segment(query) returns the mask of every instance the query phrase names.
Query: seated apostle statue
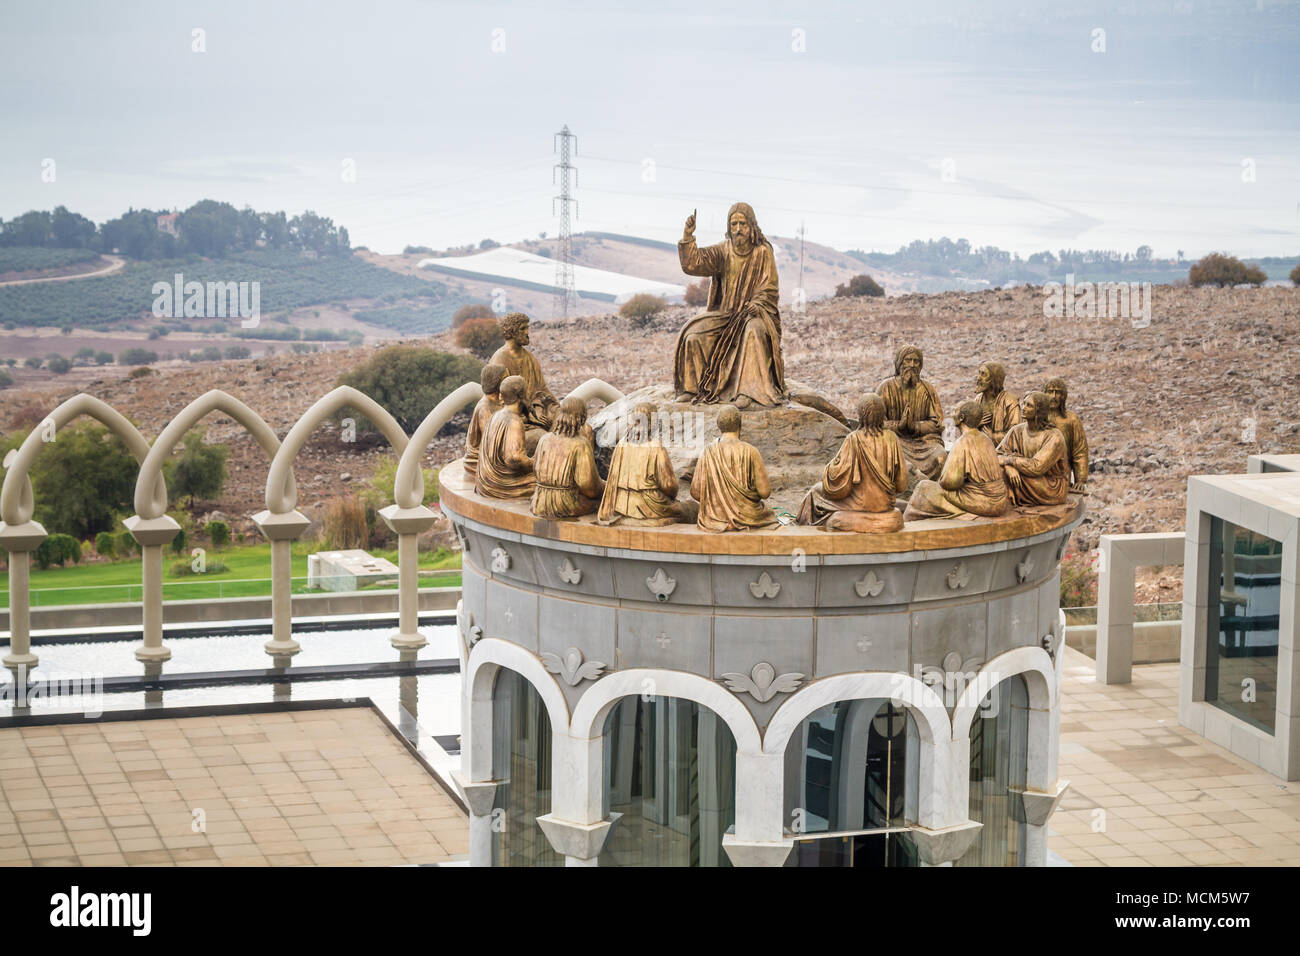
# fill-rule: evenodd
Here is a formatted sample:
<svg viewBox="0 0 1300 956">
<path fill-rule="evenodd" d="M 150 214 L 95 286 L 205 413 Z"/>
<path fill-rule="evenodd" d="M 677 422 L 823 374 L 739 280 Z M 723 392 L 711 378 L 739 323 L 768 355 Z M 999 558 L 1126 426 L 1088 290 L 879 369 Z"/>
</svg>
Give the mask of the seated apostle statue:
<svg viewBox="0 0 1300 956">
<path fill-rule="evenodd" d="M 558 407 L 551 431 L 541 436 L 534 457 L 536 483 L 531 505 L 532 514 L 550 519 L 575 517 L 596 512 L 603 486 L 596 465 L 593 446 L 584 428 L 587 416 L 586 402 L 572 397 L 563 400 Z"/>
<path fill-rule="evenodd" d="M 471 479 L 476 478 L 480 445 L 490 419 L 502 406 L 499 388 L 508 371 L 503 366 L 490 363 L 484 366 L 481 375 L 481 386 L 483 395 L 474 408 L 467 432 L 463 466 L 465 475 Z"/>
<path fill-rule="evenodd" d="M 1024 399 L 1022 405 L 1024 421 L 1010 430 L 998 448 L 999 460 L 1003 466 L 1012 501 L 1017 506 L 1045 506 L 1065 503 L 1069 489 L 1069 469 L 1065 438 L 1059 429 L 1048 423 L 1050 399 L 1044 392 L 1033 392 Z"/>
<path fill-rule="evenodd" d="M 662 444 L 658 430 L 653 427 L 658 409 L 652 404 L 646 403 L 637 406 L 625 435 L 613 451 L 603 494 L 597 514 L 597 523 L 604 525 L 622 523 L 637 526 L 661 526 L 680 521 L 694 522 L 696 518 L 695 502 L 677 502 L 679 486 L 667 449 Z"/>
<path fill-rule="evenodd" d="M 934 479 L 938 477 L 943 462 L 942 413 L 937 392 L 931 383 L 922 379 L 923 353 L 917 346 L 904 346 L 898 350 L 895 360 L 895 376 L 884 381 L 876 390 L 885 404 L 886 428 L 896 433 L 908 463 L 921 477 Z"/>
<path fill-rule="evenodd" d="M 718 410 L 717 423 L 721 436 L 703 449 L 697 461 L 690 489 L 692 497 L 699 502 L 698 527 L 704 531 L 719 532 L 762 529 L 775 526 L 779 523 L 773 511 L 764 504 L 764 499 L 771 494 L 771 485 L 759 450 L 740 439 L 741 417 L 739 410 L 733 406 L 723 406 Z"/>
<path fill-rule="evenodd" d="M 825 468 L 822 481 L 812 487 L 801 503 L 797 520 L 800 525 L 823 525 L 832 530 L 863 532 L 889 532 L 902 530 L 903 516 L 894 505 L 895 497 L 906 489 L 908 481 L 907 465 L 896 434 L 884 428 L 885 415 L 884 402 L 875 393 L 862 397 L 857 406 L 859 428 L 846 436 L 837 454 Z"/>
<path fill-rule="evenodd" d="M 505 343 L 492 355 L 491 363 L 503 365 L 507 369 L 508 375 L 519 376 L 524 380 L 523 414 L 528 428 L 545 431 L 550 429 L 558 402 L 548 387 L 539 362 L 527 347 L 530 341 L 529 332 L 530 319 L 525 313 L 514 312 L 502 317 L 499 324 Z M 534 435 L 530 444 L 535 446 L 538 435 Z"/>
<path fill-rule="evenodd" d="M 1048 423 L 1060 430 L 1066 442 L 1067 462 L 1072 473 L 1070 491 L 1083 493 L 1089 475 L 1089 451 L 1086 437 L 1081 421 L 1075 412 L 1066 410 L 1066 401 L 1068 394 L 1066 383 L 1061 378 L 1051 378 L 1044 383 L 1043 391 L 1049 399 Z"/>
<path fill-rule="evenodd" d="M 480 495 L 496 498 L 528 498 L 533 494 L 535 483 L 533 461 L 526 449 L 526 429 L 524 415 L 524 398 L 526 386 L 523 378 L 511 375 L 501 382 L 500 393 L 503 407 L 491 417 L 481 442 L 475 488 Z"/>
<path fill-rule="evenodd" d="M 1017 396 L 1005 389 L 1005 367 L 998 363 L 990 362 L 980 365 L 976 382 L 977 393 L 975 398 L 982 406 L 984 413 L 979 427 L 991 440 L 994 446 L 1000 443 L 1010 428 L 1021 422 L 1020 404 Z"/>
<path fill-rule="evenodd" d="M 979 401 L 968 401 L 958 407 L 954 421 L 960 430 L 960 435 L 947 456 L 938 480 L 922 480 L 914 489 L 905 513 L 907 520 L 930 518 L 972 516 L 996 517 L 1006 513 L 1010 504 L 1004 472 L 993 443 L 981 426 L 986 409 Z"/>
</svg>

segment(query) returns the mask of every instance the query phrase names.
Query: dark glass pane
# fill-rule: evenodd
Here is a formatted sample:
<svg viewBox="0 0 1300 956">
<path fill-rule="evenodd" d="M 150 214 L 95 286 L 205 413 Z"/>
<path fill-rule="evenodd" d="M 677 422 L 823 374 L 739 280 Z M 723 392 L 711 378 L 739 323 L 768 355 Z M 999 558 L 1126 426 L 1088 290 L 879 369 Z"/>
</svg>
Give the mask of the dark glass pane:
<svg viewBox="0 0 1300 956">
<path fill-rule="evenodd" d="M 549 717 L 539 696 L 530 683 L 517 673 L 502 668 L 497 677 L 493 701 L 493 777 L 499 781 L 494 802 L 492 850 L 493 866 L 562 866 L 563 858 L 554 850 L 535 819 L 551 811 L 551 768 L 552 740 Z"/>
<path fill-rule="evenodd" d="M 1026 829 L 1021 795 L 1026 785 L 1028 742 L 1028 695 L 1024 677 L 1015 675 L 999 683 L 984 700 L 972 721 L 970 729 L 970 772 L 968 814 L 972 821 L 983 823 L 978 842 L 953 865 L 959 866 L 1023 866 Z"/>
<path fill-rule="evenodd" d="M 1215 517 L 1211 521 L 1211 542 L 1209 552 L 1209 586 L 1205 700 L 1271 734 L 1275 729 L 1282 543 Z"/>
<path fill-rule="evenodd" d="M 646 700 L 638 696 L 621 699 L 610 712 L 605 729 L 605 802 L 608 812 L 621 814 L 611 830 L 599 858 L 600 866 L 730 866 L 722 846 L 722 837 L 735 821 L 735 744 L 729 729 L 713 712 L 689 700 L 661 697 Z"/>
</svg>

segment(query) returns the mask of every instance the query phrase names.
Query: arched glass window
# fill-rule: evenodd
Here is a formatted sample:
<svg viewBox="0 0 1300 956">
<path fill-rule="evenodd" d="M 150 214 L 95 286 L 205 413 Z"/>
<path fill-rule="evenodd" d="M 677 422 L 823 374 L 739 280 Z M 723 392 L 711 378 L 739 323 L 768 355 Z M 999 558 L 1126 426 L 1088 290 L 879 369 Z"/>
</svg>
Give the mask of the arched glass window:
<svg viewBox="0 0 1300 956">
<path fill-rule="evenodd" d="M 978 842 L 956 862 L 957 866 L 1025 866 L 1026 825 L 1022 797 L 1026 785 L 1028 744 L 1028 691 L 1023 675 L 1014 675 L 1002 681 L 987 695 L 973 718 L 969 732 L 970 750 L 969 819 L 983 823 Z"/>
<path fill-rule="evenodd" d="M 563 857 L 555 851 L 535 819 L 551 811 L 552 761 L 552 735 L 548 713 L 539 695 L 529 682 L 516 672 L 502 668 L 496 677 L 493 698 L 493 778 L 498 781 L 492 817 L 492 862 L 494 866 L 563 866 Z"/>
<path fill-rule="evenodd" d="M 797 837 L 788 866 L 915 866 L 915 854 L 902 835 L 916 814 L 919 735 L 914 718 L 903 708 L 884 699 L 843 700 L 821 708 L 803 721 L 786 750 L 785 793 L 786 829 Z"/>
<path fill-rule="evenodd" d="M 722 846 L 722 837 L 734 823 L 736 744 L 729 728 L 713 711 L 687 699 L 632 696 L 623 698 L 612 708 L 605 725 L 605 812 L 619 814 L 599 857 L 599 866 L 730 866 Z"/>
</svg>

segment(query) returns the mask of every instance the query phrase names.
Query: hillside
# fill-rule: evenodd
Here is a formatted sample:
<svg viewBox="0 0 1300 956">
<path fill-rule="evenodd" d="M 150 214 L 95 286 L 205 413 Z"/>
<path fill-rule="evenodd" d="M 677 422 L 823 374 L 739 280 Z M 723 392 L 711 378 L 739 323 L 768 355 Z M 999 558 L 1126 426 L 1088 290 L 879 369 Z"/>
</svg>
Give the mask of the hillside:
<svg viewBox="0 0 1300 956">
<path fill-rule="evenodd" d="M 1164 287 L 1155 289 L 1153 324 L 1136 330 L 1126 321 L 1045 321 L 1042 292 L 1032 289 L 815 302 L 804 315 L 783 314 L 787 376 L 814 386 L 844 409 L 891 374 L 894 350 L 910 342 L 925 348 L 925 376 L 936 384 L 946 413 L 970 395 L 980 361 L 999 360 L 1008 367 L 1008 387 L 1020 394 L 1059 374 L 1070 386 L 1069 404 L 1085 424 L 1093 460 L 1088 517 L 1074 538 L 1076 548 L 1095 548 L 1100 533 L 1181 530 L 1184 520 L 1184 494 L 1187 475 L 1243 471 L 1248 453 L 1300 453 L 1300 291 L 1282 288 L 1225 290 Z M 259 410 L 281 436 L 312 402 L 334 386 L 339 375 L 373 354 L 369 348 L 350 348 L 309 356 L 277 354 L 271 358 L 180 367 L 138 380 L 90 381 L 83 387 L 128 414 L 150 438 L 192 398 L 209 388 L 224 388 Z M 595 375 L 625 390 L 670 378 L 674 337 L 692 309 L 674 308 L 640 331 L 617 317 L 589 316 L 542 324 L 533 330 L 533 347 L 559 396 Z M 332 429 L 322 429 L 304 452 L 296 470 L 304 510 L 370 474 L 384 449 L 343 444 Z M 219 507 L 233 516 L 245 516 L 263 507 L 265 464 L 260 450 L 232 423 L 210 418 L 209 440 L 230 442 L 232 481 Z M 0 429 L 10 429 L 16 411 L 31 403 L 46 411 L 76 389 L 71 384 L 5 391 Z M 440 437 L 425 457 L 434 466 L 459 455 L 463 432 Z M 450 332 L 419 341 L 454 350 Z M 1179 577 L 1166 575 L 1176 590 Z"/>
</svg>

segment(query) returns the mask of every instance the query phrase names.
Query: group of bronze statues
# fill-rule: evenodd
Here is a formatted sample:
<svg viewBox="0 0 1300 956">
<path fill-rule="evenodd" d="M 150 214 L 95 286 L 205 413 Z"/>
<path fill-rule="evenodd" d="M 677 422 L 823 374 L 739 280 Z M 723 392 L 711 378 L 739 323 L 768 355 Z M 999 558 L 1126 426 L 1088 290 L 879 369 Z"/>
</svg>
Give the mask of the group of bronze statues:
<svg viewBox="0 0 1300 956">
<path fill-rule="evenodd" d="M 656 407 L 648 403 L 635 409 L 635 423 L 614 450 L 606 477 L 600 477 L 585 402 L 572 398 L 557 402 L 528 346 L 528 316 L 514 312 L 500 319 L 505 342 L 482 372 L 482 395 L 468 429 L 464 467 L 480 495 L 505 499 L 530 498 L 532 513 L 551 520 L 595 514 L 598 524 L 660 525 L 690 521 L 711 532 L 762 529 L 779 524 L 776 513 L 764 503 L 772 488 L 760 451 L 740 438 L 742 408 L 780 406 L 791 398 L 784 377 L 775 257 L 748 204 L 736 203 L 729 211 L 725 241 L 700 250 L 694 241 L 695 215 L 688 217 L 678 252 L 685 273 L 712 278 L 707 310 L 687 323 L 678 336 L 674 366 L 676 400 L 715 406 L 720 437 L 701 451 L 690 480 L 690 501 L 678 501 L 678 479 L 655 427 Z M 999 517 L 1010 509 L 1062 505 L 1071 491 L 1082 494 L 1088 475 L 1088 448 L 1081 422 L 1066 406 L 1066 383 L 1055 377 L 1021 399 L 1006 389 L 1005 367 L 992 362 L 980 365 L 973 398 L 959 405 L 952 420 L 959 433 L 950 449 L 944 446 L 942 409 L 936 388 L 922 377 L 923 353 L 916 346 L 904 346 L 895 356 L 894 375 L 857 403 L 857 425 L 801 503 L 796 522 L 844 531 L 885 532 L 901 530 L 905 519 Z"/>
</svg>

